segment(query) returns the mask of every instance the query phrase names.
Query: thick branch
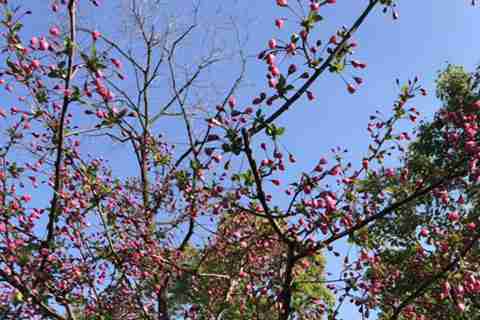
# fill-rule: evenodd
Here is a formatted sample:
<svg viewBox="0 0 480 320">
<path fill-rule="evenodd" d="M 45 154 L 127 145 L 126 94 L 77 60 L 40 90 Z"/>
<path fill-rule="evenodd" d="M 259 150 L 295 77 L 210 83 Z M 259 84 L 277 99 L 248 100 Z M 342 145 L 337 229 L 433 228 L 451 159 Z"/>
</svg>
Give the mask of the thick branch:
<svg viewBox="0 0 480 320">
<path fill-rule="evenodd" d="M 278 320 L 288 320 L 292 311 L 293 311 L 291 307 L 292 293 L 293 269 L 295 264 L 296 259 L 294 255 L 294 247 L 291 245 L 289 245 L 287 255 L 286 267 L 285 271 L 284 280 L 281 296 L 281 301 L 282 305 Z"/>
<path fill-rule="evenodd" d="M 253 158 L 253 154 L 251 148 L 250 149 L 249 135 L 246 129 L 242 129 L 242 134 L 244 141 L 244 151 L 247 157 L 252 173 L 254 177 L 256 188 L 258 198 L 261 204 L 267 218 L 274 230 L 277 234 L 285 243 L 290 244 L 293 242 L 281 231 L 275 220 L 271 214 L 262 185 L 262 181 L 259 174 L 255 159 Z"/>
<path fill-rule="evenodd" d="M 55 221 L 57 218 L 59 203 L 59 199 L 63 184 L 62 173 L 62 164 L 64 156 L 65 128 L 65 122 L 70 100 L 69 96 L 65 94 L 63 101 L 59 126 L 57 134 L 57 154 L 55 163 L 54 192 L 49 215 L 49 219 L 47 227 L 47 235 L 45 245 L 48 246 L 54 239 Z M 70 32 L 68 44 L 68 60 L 67 73 L 64 86 L 66 92 L 69 90 L 73 76 L 73 70 L 76 45 L 76 1 L 70 0 L 68 8 Z"/>
<path fill-rule="evenodd" d="M 370 216 L 364 220 L 350 228 L 340 233 L 334 235 L 322 242 L 321 245 L 324 246 L 331 244 L 337 240 L 342 238 L 355 232 L 366 226 L 372 222 L 384 217 L 390 213 L 400 208 L 404 205 L 422 196 L 426 195 L 435 189 L 457 178 L 464 176 L 467 172 L 462 172 L 451 176 L 445 177 L 425 188 L 419 190 L 404 199 L 394 203 L 375 214 Z"/>
</svg>

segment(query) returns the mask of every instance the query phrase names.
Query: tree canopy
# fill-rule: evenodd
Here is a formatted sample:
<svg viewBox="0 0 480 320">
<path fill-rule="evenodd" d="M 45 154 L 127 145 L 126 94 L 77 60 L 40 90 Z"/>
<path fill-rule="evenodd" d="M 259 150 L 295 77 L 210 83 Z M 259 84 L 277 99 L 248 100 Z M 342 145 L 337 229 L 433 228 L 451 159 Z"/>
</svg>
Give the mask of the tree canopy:
<svg viewBox="0 0 480 320">
<path fill-rule="evenodd" d="M 475 319 L 480 312 L 478 185 L 480 180 L 480 71 L 467 72 L 462 66 L 449 65 L 437 75 L 436 94 L 442 105 L 431 120 L 423 119 L 413 102 L 428 93 L 416 76 L 403 84 L 397 79 L 398 93 L 389 110 L 370 115 L 362 161 L 349 161 L 347 147 L 333 147 L 331 155 L 319 155 L 317 163 L 294 177 L 289 172 L 298 160 L 281 141 L 288 126 L 289 111 L 305 100 L 314 104 L 321 91 L 312 86 L 322 76 L 340 77 L 347 95 L 362 90 L 364 63 L 356 57 L 355 33 L 373 12 L 382 11 L 394 20 L 399 19 L 397 0 L 369 0 L 350 26 L 340 26 L 331 34 L 318 27 L 331 17 L 322 10 L 335 7 L 337 0 L 272 0 L 272 8 L 281 12 L 271 23 L 283 36 L 271 38 L 254 57 L 264 72 L 253 96 L 241 90 L 257 78 L 247 79 L 246 69 L 253 56 L 243 46 L 241 29 L 233 17 L 220 21 L 200 14 L 200 2 L 185 4 L 148 0 L 123 0 L 115 7 L 102 1 L 53 0 L 40 4 L 54 21 L 36 28 L 42 16 L 29 9 L 29 1 L 0 0 L 1 53 L 0 83 L 5 92 L 0 113 L 0 314 L 2 319 L 104 320 L 123 319 L 255 320 L 341 319 L 344 304 L 354 305 L 359 319 L 376 318 L 384 320 Z M 96 9 L 103 13 L 114 12 L 110 26 L 97 26 Z M 332 257 L 341 261 L 335 274 L 326 271 Z M 112 152 L 111 146 L 120 146 L 121 153 Z"/>
</svg>

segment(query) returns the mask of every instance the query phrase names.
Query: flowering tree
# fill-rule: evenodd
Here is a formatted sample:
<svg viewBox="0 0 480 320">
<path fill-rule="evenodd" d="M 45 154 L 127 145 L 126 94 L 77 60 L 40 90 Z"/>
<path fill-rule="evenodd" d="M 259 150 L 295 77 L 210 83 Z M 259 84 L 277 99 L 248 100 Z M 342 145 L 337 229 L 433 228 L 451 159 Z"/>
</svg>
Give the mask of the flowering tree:
<svg viewBox="0 0 480 320">
<path fill-rule="evenodd" d="M 478 181 L 476 134 L 478 127 L 478 109 L 480 105 L 478 87 L 480 78 L 478 72 L 468 73 L 461 67 L 450 65 L 439 77 L 437 83 L 437 96 L 443 101 L 444 105 L 431 123 L 425 123 L 420 126 L 417 139 L 410 147 L 404 161 L 405 165 L 403 170 L 409 172 L 409 176 L 402 186 L 392 186 L 388 189 L 392 196 L 402 198 L 404 185 L 417 185 L 434 184 L 443 179 L 442 185 L 416 199 L 413 204 L 399 208 L 396 215 L 392 215 L 371 227 L 372 235 L 370 239 L 375 246 L 387 246 L 379 255 L 382 261 L 371 265 L 370 276 L 373 282 L 377 274 L 393 268 L 403 270 L 389 275 L 386 283 L 378 284 L 379 288 L 381 304 L 385 319 L 397 316 L 403 310 L 405 318 L 412 317 L 416 314 L 418 318 L 429 319 L 440 317 L 451 319 L 473 319 L 478 312 L 478 295 L 480 288 L 475 263 L 478 258 L 478 226 L 477 197 Z M 377 183 L 369 181 L 373 186 Z"/>
<path fill-rule="evenodd" d="M 127 27 L 122 34 L 128 41 L 89 26 L 95 23 L 79 15 L 93 6 L 103 9 L 99 1 L 52 0 L 51 13 L 58 23 L 31 36 L 24 30 L 32 13 L 14 1 L 0 0 L 3 30 L 1 84 L 19 100 L 14 106 L 0 109 L 3 130 L 0 145 L 0 312 L 5 319 L 305 319 L 338 318 L 340 307 L 349 301 L 358 306 L 359 317 L 367 318 L 376 309 L 384 319 L 432 319 L 447 314 L 460 319 L 476 314 L 480 279 L 475 267 L 478 251 L 476 190 L 479 174 L 478 117 L 479 107 L 478 76 L 452 66 L 438 78 L 438 95 L 446 104 L 432 123 L 422 123 L 413 144 L 406 146 L 416 133 L 398 129 L 399 122 L 416 123 L 419 114 L 409 101 L 426 93 L 416 78 L 402 86 L 389 114 L 372 116 L 368 128 L 371 138 L 362 163 L 346 163 L 343 149 L 335 149 L 331 160 L 319 155 L 318 164 L 290 182 L 283 178 L 296 157 L 283 149 L 279 140 L 286 129 L 277 123 L 304 97 L 315 100 L 312 84 L 326 73 L 344 76 L 346 70 L 362 71 L 367 65 L 355 58 L 353 35 L 374 10 L 383 10 L 398 19 L 394 0 L 369 0 L 355 22 L 320 41 L 315 27 L 323 22 L 322 6 L 335 6 L 336 1 L 275 1 L 288 17 L 274 20 L 277 29 L 299 28 L 282 39 L 271 39 L 257 58 L 267 67 L 265 88 L 251 98 L 241 95 L 248 55 L 242 51 L 241 38 L 233 21 L 231 38 L 237 38 L 240 48 L 227 53 L 221 45 L 202 39 L 203 50 L 193 58 L 187 48 L 200 24 L 199 5 L 192 5 L 187 22 L 159 24 L 156 8 L 162 4 L 157 1 L 123 0 Z M 205 85 L 217 66 L 234 55 L 240 71 L 224 91 Z M 343 257 L 343 266 L 335 280 L 325 277 L 326 250 Z M 122 146 L 124 161 L 129 164 L 120 174 L 110 163 L 115 160 L 103 146 L 113 142 Z M 360 74 L 345 79 L 347 94 L 354 94 L 364 82 Z M 338 250 L 336 244 L 347 241 L 359 248 L 358 257 Z M 184 139 L 183 147 L 171 140 L 179 131 Z M 386 164 L 387 158 L 400 159 L 393 167 Z"/>
</svg>

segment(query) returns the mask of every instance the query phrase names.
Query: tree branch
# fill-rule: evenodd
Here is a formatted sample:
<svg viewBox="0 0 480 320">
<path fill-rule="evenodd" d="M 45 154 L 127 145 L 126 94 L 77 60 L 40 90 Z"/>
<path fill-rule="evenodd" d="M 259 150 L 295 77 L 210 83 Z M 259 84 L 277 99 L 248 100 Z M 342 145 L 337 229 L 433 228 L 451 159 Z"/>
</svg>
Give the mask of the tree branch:
<svg viewBox="0 0 480 320">
<path fill-rule="evenodd" d="M 253 126 L 248 130 L 251 136 L 252 136 L 260 132 L 279 117 L 291 107 L 309 88 L 315 81 L 330 65 L 339 52 L 343 49 L 347 42 L 352 36 L 370 13 L 379 2 L 379 0 L 372 0 L 366 8 L 348 31 L 341 41 L 321 66 L 318 67 L 313 74 L 295 94 L 286 101 L 283 105 L 264 121 L 257 126 Z"/>
</svg>

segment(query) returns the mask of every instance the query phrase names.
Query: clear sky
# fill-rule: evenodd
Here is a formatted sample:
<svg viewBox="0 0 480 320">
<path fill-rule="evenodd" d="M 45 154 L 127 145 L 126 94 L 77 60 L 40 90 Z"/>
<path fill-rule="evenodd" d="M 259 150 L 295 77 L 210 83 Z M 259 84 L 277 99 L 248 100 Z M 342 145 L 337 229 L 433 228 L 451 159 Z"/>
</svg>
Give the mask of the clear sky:
<svg viewBox="0 0 480 320">
<path fill-rule="evenodd" d="M 353 96 L 348 93 L 343 82 L 339 77 L 326 74 L 313 86 L 317 99 L 313 104 L 303 99 L 288 112 L 281 117 L 280 122 L 288 128 L 282 142 L 296 156 L 298 172 L 311 169 L 322 155 L 326 155 L 331 147 L 343 146 L 351 150 L 352 159 L 360 160 L 366 150 L 367 142 L 366 126 L 369 117 L 376 109 L 388 112 L 397 93 L 395 79 L 406 80 L 417 75 L 430 93 L 434 92 L 434 81 L 437 71 L 445 67 L 446 63 L 461 64 L 472 70 L 479 61 L 480 43 L 477 39 L 480 28 L 479 8 L 470 7 L 470 0 L 447 1 L 443 0 L 400 0 L 398 7 L 400 19 L 394 22 L 389 15 L 384 15 L 378 9 L 366 20 L 355 36 L 359 44 L 356 57 L 369 65 L 361 74 L 366 83 Z M 239 23 L 241 38 L 249 37 L 243 50 L 249 54 L 256 54 L 265 47 L 270 38 L 285 35 L 274 27 L 273 21 L 277 17 L 287 16 L 285 10 L 277 8 L 274 0 L 204 0 L 201 6 L 200 21 L 226 20 L 230 15 Z M 368 0 L 337 0 L 337 5 L 324 9 L 325 22 L 317 30 L 319 38 L 326 39 L 334 29 L 342 25 L 350 26 L 359 13 L 367 4 Z M 259 88 L 263 88 L 265 65 L 253 59 L 248 64 L 246 80 L 250 86 L 243 89 L 237 99 L 242 104 L 248 104 Z M 22 5 L 34 11 L 33 24 L 26 24 L 27 31 L 32 33 L 54 21 L 44 15 L 46 0 L 22 0 Z M 106 8 L 82 12 L 89 19 L 95 15 L 95 24 L 99 30 L 112 31 L 115 24 L 111 21 L 116 17 L 107 9 L 118 0 L 102 0 Z M 439 103 L 433 94 L 417 100 L 417 108 L 428 117 L 432 116 Z M 238 67 L 234 62 L 231 66 L 225 65 L 226 70 L 212 75 L 219 82 L 230 82 Z M 165 1 L 172 12 L 182 12 L 187 1 Z M 117 165 L 122 169 L 128 170 L 129 165 L 123 160 L 118 160 Z M 346 309 L 342 315 L 347 319 L 355 319 L 352 312 Z M 337 263 L 330 263 L 329 270 L 338 268 Z M 115 149 L 115 153 L 122 153 L 122 149 Z M 197 54 L 192 48 L 191 56 Z M 224 42 L 232 41 L 227 37 Z"/>
</svg>

